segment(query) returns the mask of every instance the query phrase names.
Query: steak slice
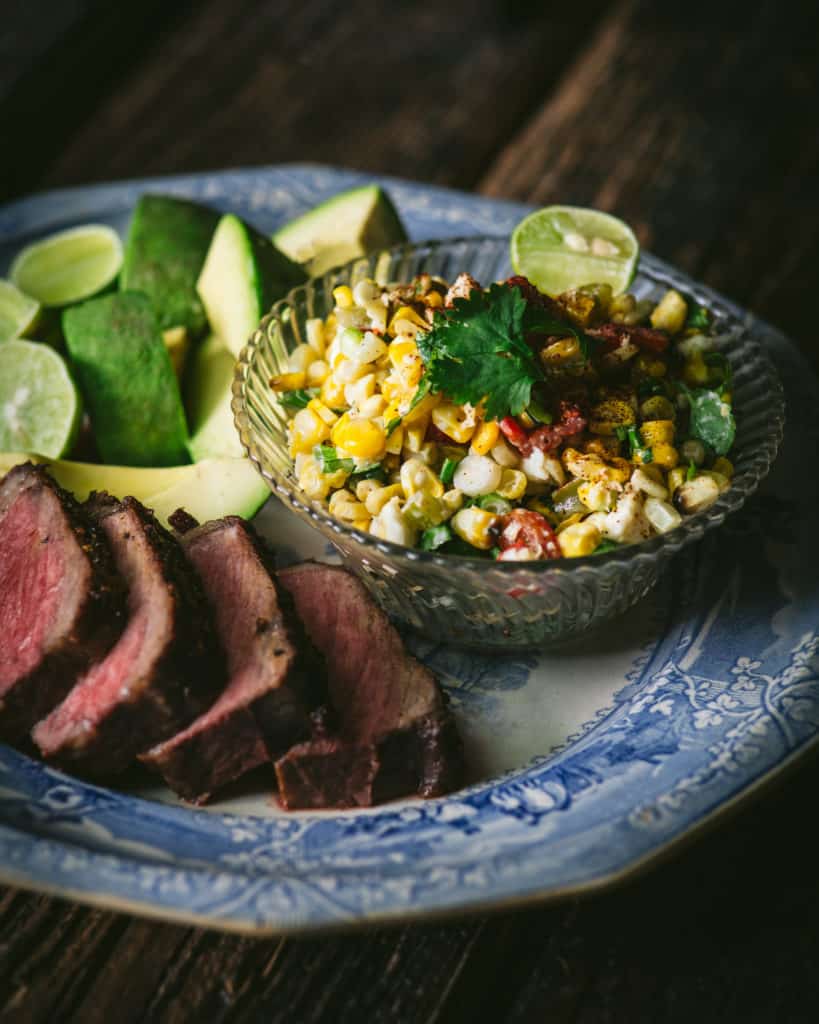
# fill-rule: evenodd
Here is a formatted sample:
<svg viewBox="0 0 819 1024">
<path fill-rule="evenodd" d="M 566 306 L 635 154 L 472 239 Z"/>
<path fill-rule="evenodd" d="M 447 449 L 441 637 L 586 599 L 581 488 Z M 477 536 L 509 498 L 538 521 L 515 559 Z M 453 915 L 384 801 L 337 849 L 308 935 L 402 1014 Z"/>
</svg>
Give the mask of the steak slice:
<svg viewBox="0 0 819 1024">
<path fill-rule="evenodd" d="M 278 580 L 291 594 L 307 633 L 327 660 L 329 696 L 339 724 L 339 736 L 334 740 L 324 735 L 292 749 L 276 763 L 280 799 L 286 808 L 365 806 L 412 792 L 428 798 L 450 791 L 460 784 L 463 772 L 462 746 L 445 696 L 432 673 L 406 651 L 401 637 L 358 579 L 343 569 L 316 563 L 302 563 L 279 572 Z"/>
<path fill-rule="evenodd" d="M 128 587 L 127 623 L 123 633 L 107 655 L 91 666 L 56 709 L 33 729 L 33 739 L 45 757 L 63 764 L 76 763 L 84 773 L 96 775 L 112 774 L 126 767 L 138 754 L 181 728 L 213 700 L 223 677 L 221 659 L 214 642 L 210 612 L 197 577 L 188 566 L 178 542 L 136 499 L 129 497 L 120 502 L 104 494 L 92 496 L 86 504 L 89 515 L 107 537 L 118 568 Z"/>
<path fill-rule="evenodd" d="M 274 757 L 310 735 L 310 712 L 323 679 L 323 667 L 306 639 L 285 595 L 281 594 L 273 578 L 269 558 L 251 527 L 238 517 L 229 517 L 192 529 L 181 538 L 186 555 L 200 577 L 215 614 L 216 629 L 227 656 L 228 684 L 212 707 L 182 731 L 140 758 L 160 771 L 170 787 L 187 799 L 203 802 L 218 788 Z"/>
<path fill-rule="evenodd" d="M 74 498 L 59 487 L 43 468 L 29 463 L 12 468 L 0 482 L 0 740 L 18 741 L 67 694 L 81 671 L 112 646 L 123 625 L 124 590 L 102 530 L 90 521 Z"/>
</svg>

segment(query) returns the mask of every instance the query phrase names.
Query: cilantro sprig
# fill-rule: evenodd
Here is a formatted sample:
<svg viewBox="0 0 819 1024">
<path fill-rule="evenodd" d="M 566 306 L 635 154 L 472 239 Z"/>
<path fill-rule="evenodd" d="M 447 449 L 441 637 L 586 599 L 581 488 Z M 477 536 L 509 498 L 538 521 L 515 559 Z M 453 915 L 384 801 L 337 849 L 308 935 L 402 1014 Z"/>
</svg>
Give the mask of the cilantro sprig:
<svg viewBox="0 0 819 1024">
<path fill-rule="evenodd" d="M 417 336 L 417 344 L 426 367 L 421 387 L 432 393 L 445 392 L 454 403 L 476 405 L 485 398 L 485 418 L 490 420 L 519 415 L 531 402 L 533 386 L 545 378 L 535 353 L 527 342 L 527 335 L 538 333 L 566 336 L 573 333 L 583 345 L 582 332 L 527 301 L 518 286 L 494 283 L 488 290 L 474 289 L 468 297 L 456 299 L 451 310 L 436 314 L 431 330 Z"/>
</svg>

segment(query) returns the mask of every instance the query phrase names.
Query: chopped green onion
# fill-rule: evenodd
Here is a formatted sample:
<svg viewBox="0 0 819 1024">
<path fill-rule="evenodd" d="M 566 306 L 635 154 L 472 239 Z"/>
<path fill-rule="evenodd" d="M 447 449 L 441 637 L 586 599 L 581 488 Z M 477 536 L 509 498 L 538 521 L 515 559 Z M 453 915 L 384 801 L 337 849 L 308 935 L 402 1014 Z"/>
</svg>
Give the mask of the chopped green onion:
<svg viewBox="0 0 819 1024">
<path fill-rule="evenodd" d="M 386 482 L 387 476 L 386 470 L 380 462 L 371 466 L 364 467 L 352 473 L 348 482 L 353 485 L 363 480 L 372 479 L 377 479 L 383 483 Z"/>
<path fill-rule="evenodd" d="M 440 474 L 440 479 L 443 484 L 447 486 L 452 483 L 456 469 L 461 460 L 460 458 L 454 459 L 447 457 L 444 461 Z"/>
<path fill-rule="evenodd" d="M 498 494 L 493 492 L 479 497 L 475 503 L 479 507 L 484 510 L 500 515 L 508 514 L 512 509 L 512 505 L 509 501 Z"/>
<path fill-rule="evenodd" d="M 617 549 L 620 545 L 612 540 L 604 539 L 597 546 L 591 554 L 600 554 Z"/>
<path fill-rule="evenodd" d="M 385 430 L 387 438 L 389 438 L 396 428 L 401 425 L 402 417 L 394 417 L 386 426 Z"/>
<path fill-rule="evenodd" d="M 502 552 L 502 548 L 495 546 L 490 549 L 490 554 L 493 559 L 497 560 Z"/>
<path fill-rule="evenodd" d="M 688 305 L 688 314 L 685 325 L 686 329 L 701 331 L 709 328 L 711 318 L 709 311 L 704 307 L 697 304 L 695 300 L 689 298 Z"/>
<path fill-rule="evenodd" d="M 313 447 L 313 454 L 319 464 L 321 471 L 327 474 L 334 473 L 340 470 L 350 473 L 355 469 L 355 461 L 351 458 L 339 458 L 335 446 L 324 444 L 320 444 Z"/>
<path fill-rule="evenodd" d="M 690 481 L 696 477 L 697 473 L 697 467 L 693 460 L 691 460 L 687 469 L 686 474 L 686 480 Z"/>
<path fill-rule="evenodd" d="M 616 435 L 620 441 L 627 441 L 629 445 L 629 452 L 631 458 L 638 454 L 643 463 L 646 464 L 653 461 L 653 454 L 650 448 L 646 447 L 640 437 L 636 426 L 632 424 L 628 426 L 618 426 L 616 429 Z"/>
<path fill-rule="evenodd" d="M 280 402 L 287 408 L 298 409 L 304 408 L 319 394 L 319 389 L 299 389 L 281 393 L 279 397 Z"/>
<path fill-rule="evenodd" d="M 440 524 L 424 531 L 421 536 L 420 541 L 420 546 L 422 550 L 429 551 L 436 550 L 444 544 L 453 540 L 453 534 L 450 528 L 447 524 Z"/>
<path fill-rule="evenodd" d="M 542 404 L 536 400 L 531 400 L 526 409 L 530 416 L 538 422 L 547 425 L 553 423 L 553 416 L 548 410 L 544 408 Z"/>
</svg>

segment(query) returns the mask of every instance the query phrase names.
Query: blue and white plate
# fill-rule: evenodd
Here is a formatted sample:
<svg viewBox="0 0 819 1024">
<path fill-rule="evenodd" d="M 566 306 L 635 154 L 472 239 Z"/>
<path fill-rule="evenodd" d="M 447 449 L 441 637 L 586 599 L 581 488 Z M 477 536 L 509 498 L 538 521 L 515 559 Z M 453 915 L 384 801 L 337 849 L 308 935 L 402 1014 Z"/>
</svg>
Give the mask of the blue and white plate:
<svg viewBox="0 0 819 1024">
<path fill-rule="evenodd" d="M 206 810 L 183 807 L 165 789 L 117 791 L 86 785 L 0 745 L 0 876 L 3 881 L 114 908 L 234 930 L 288 932 L 528 902 L 604 885 L 636 869 L 718 814 L 815 742 L 819 723 L 819 548 L 814 537 L 819 475 L 806 471 L 805 454 L 819 451 L 819 383 L 792 345 L 771 326 L 756 324 L 786 387 L 789 420 L 781 456 L 761 492 L 705 542 L 680 556 L 657 589 L 620 621 L 601 633 L 541 656 L 488 657 L 409 640 L 449 690 L 469 754 L 474 783 L 462 792 L 430 802 L 406 801 L 366 812 L 285 814 L 276 809 L 264 787 L 252 782 Z M 365 180 L 359 174 L 311 166 L 284 167 L 131 182 L 56 192 L 19 201 L 0 210 L 0 274 L 21 245 L 51 231 L 85 221 L 103 221 L 123 230 L 136 198 L 147 189 L 189 196 L 238 213 L 268 232 L 327 196 Z M 400 181 L 386 182 L 414 239 L 509 231 L 528 208 Z M 319 538 L 271 499 L 258 522 L 287 557 L 328 556 Z"/>
</svg>

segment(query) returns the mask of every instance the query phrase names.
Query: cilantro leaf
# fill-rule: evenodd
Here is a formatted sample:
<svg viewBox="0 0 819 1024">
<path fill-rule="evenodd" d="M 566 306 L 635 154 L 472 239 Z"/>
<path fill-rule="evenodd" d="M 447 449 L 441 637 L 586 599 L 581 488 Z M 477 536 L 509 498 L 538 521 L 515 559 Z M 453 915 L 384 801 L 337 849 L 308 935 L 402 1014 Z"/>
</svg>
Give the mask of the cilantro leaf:
<svg viewBox="0 0 819 1024">
<path fill-rule="evenodd" d="M 702 331 L 709 329 L 711 319 L 709 311 L 705 307 L 701 306 L 692 298 L 688 301 L 688 313 L 685 325 L 686 329 L 690 329 Z"/>
<path fill-rule="evenodd" d="M 678 385 L 688 398 L 690 407 L 690 432 L 692 436 L 710 446 L 718 456 L 725 455 L 730 449 L 734 441 L 736 430 L 735 420 L 730 405 L 723 400 L 718 392 L 702 388 L 690 389 L 681 380 Z"/>
<path fill-rule="evenodd" d="M 456 299 L 452 310 L 436 316 L 431 330 L 418 336 L 417 343 L 426 367 L 424 379 L 430 392 L 444 391 L 455 403 L 476 405 L 486 396 L 485 417 L 490 420 L 520 414 L 529 403 L 533 384 L 544 378 L 535 355 L 525 340 L 529 331 L 549 329 L 548 318 L 540 316 L 537 310 L 532 311 L 518 288 L 495 284 L 486 291 L 474 289 L 467 298 Z M 566 325 L 555 321 L 560 332 L 566 333 Z"/>
</svg>

